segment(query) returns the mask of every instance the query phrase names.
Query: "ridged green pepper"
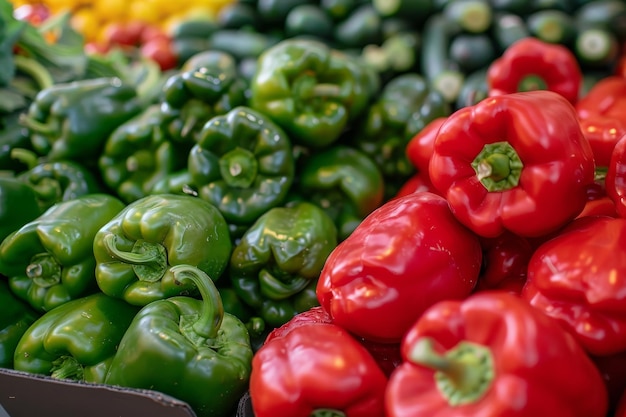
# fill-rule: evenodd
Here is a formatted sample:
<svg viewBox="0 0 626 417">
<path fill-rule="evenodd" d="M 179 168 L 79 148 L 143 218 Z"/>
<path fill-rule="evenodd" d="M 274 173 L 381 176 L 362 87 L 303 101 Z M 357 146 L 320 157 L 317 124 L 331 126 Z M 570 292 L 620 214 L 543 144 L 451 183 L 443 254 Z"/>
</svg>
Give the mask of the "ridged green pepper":
<svg viewBox="0 0 626 417">
<path fill-rule="evenodd" d="M 154 301 L 182 294 L 196 295 L 197 290 L 192 283 L 182 284 L 176 280 L 170 269 L 175 265 L 188 264 L 199 268 L 215 280 L 219 279 L 227 265 L 232 248 L 228 225 L 216 207 L 204 200 L 188 195 L 159 194 L 144 197 L 129 204 L 113 218 L 99 229 L 93 240 L 93 250 L 96 261 L 95 273 L 98 286 L 102 292 L 114 297 L 121 298 L 130 304 L 142 306 Z"/>
<path fill-rule="evenodd" d="M 28 302 L 36 311 L 45 312 L 69 301 L 97 291 L 97 287 L 94 272 L 96 262 L 93 251 L 93 240 L 98 230 L 115 216 L 124 208 L 124 204 L 112 195 L 104 194 L 91 194 L 58 203 L 54 205 L 38 217 L 11 233 L 0 245 L 0 273 L 8 277 L 11 289 L 19 298 Z"/>
<path fill-rule="evenodd" d="M 0 118 L 0 170 L 17 173 L 27 169 L 27 165 L 21 161 L 14 159 L 11 155 L 12 150 L 16 148 L 31 148 L 30 139 L 27 130 L 18 123 L 19 115 L 12 114 L 7 116 L 3 115 Z"/>
<path fill-rule="evenodd" d="M 406 147 L 411 138 L 425 127 L 429 122 L 438 117 L 450 115 L 450 105 L 445 100 L 442 94 L 435 90 L 430 88 L 425 78 L 416 73 L 405 73 L 390 80 L 383 88 L 379 97 L 369 108 L 363 119 L 356 123 L 356 128 L 349 135 L 349 143 L 366 154 L 375 162 L 383 176 L 386 184 L 402 184 L 415 170 L 405 153 Z"/>
<path fill-rule="evenodd" d="M 323 208 L 333 220 L 338 230 L 338 237 L 340 241 L 344 240 L 365 217 L 382 204 L 384 195 L 384 182 L 382 174 L 372 159 L 358 149 L 344 145 L 338 145 L 313 154 L 302 162 L 301 169 L 298 176 L 299 180 L 298 186 L 299 198 L 312 202 Z"/>
<path fill-rule="evenodd" d="M 352 120 L 364 112 L 373 96 L 379 88 L 368 68 L 362 65 L 354 58 L 319 41 L 293 38 L 283 40 L 264 52 L 259 58 L 256 72 L 250 84 L 250 106 L 268 116 L 288 133 L 294 143 L 317 148 L 327 146 L 336 140 Z"/>
<path fill-rule="evenodd" d="M 35 151 L 51 160 L 75 160 L 83 162 L 97 158 L 105 141 L 115 127 L 129 119 L 142 110 L 143 106 L 134 87 L 123 83 L 120 79 L 103 77 L 56 84 L 40 91 L 20 121 L 29 131 L 32 145 Z"/>
<path fill-rule="evenodd" d="M 42 212 L 59 202 L 74 199 L 83 195 L 99 193 L 103 191 L 98 180 L 92 171 L 78 162 L 69 160 L 63 161 L 38 162 L 36 156 L 33 152 L 22 149 L 15 149 L 12 153 L 14 158 L 20 159 L 29 165 L 29 169 L 18 174 L 16 178 L 31 186 L 35 191 L 40 208 Z"/>
<path fill-rule="evenodd" d="M 107 139 L 102 152 L 98 160 L 98 167 L 104 182 L 111 189 L 127 204 L 150 194 L 154 185 L 172 172 L 185 167 L 188 153 L 191 146 L 185 146 L 175 143 L 165 130 L 163 126 L 165 116 L 161 111 L 159 104 L 154 104 L 144 110 L 116 128 Z"/>
<path fill-rule="evenodd" d="M 37 320 L 40 315 L 36 312 L 26 303 L 15 296 L 11 291 L 6 281 L 0 279 L 0 304 L 2 307 L 2 315 L 0 315 L 0 368 L 13 368 L 14 358 L 14 353 L 17 345 L 22 336 L 31 325 Z"/>
<path fill-rule="evenodd" d="M 95 293 L 66 303 L 45 313 L 31 325 L 20 340 L 15 350 L 14 361 L 14 369 L 35 374 L 47 375 L 59 379 L 66 379 L 98 383 L 103 383 L 106 373 L 121 340 L 139 308 L 101 293 Z"/>
<path fill-rule="evenodd" d="M 217 207 L 229 223 L 240 224 L 251 224 L 262 214 L 271 208 L 280 205 L 283 201 L 293 181 L 295 169 L 290 139 L 285 132 L 266 116 L 248 107 L 240 106 L 223 115 L 212 118 L 201 130 L 198 141 L 189 153 L 188 168 L 194 185 L 198 190 L 199 197 L 209 202 Z"/>
<path fill-rule="evenodd" d="M 311 203 L 305 202 L 296 202 L 290 205 L 271 209 L 260 217 L 244 234 L 234 249 L 229 264 L 229 274 L 232 285 L 238 296 L 272 327 L 279 327 L 298 313 L 318 304 L 314 293 L 312 298 L 308 290 L 316 281 L 328 256 L 337 244 L 337 230 L 333 221 L 323 209 Z"/>
<path fill-rule="evenodd" d="M 208 275 L 199 269 L 188 265 L 178 265 L 170 269 L 175 281 L 182 283 L 189 280 L 200 290 L 202 300 L 184 296 L 179 296 L 153 302 L 142 308 L 133 321 L 121 341 L 105 380 L 105 384 L 137 388 L 152 389 L 175 397 L 188 403 L 199 417 L 224 417 L 232 415 L 240 398 L 248 387 L 253 352 L 245 325 L 237 317 L 224 312 L 219 292 Z"/>
<path fill-rule="evenodd" d="M 188 144 L 190 148 L 196 140 L 198 134 L 206 122 L 214 116 L 224 114 L 236 107 L 242 105 L 246 102 L 245 93 L 248 85 L 238 73 L 235 60 L 224 52 L 225 58 L 220 60 L 215 60 L 211 66 L 207 63 L 201 66 L 172 75 L 166 82 L 163 88 L 163 99 L 161 105 L 161 110 L 164 114 L 164 130 L 175 142 Z"/>
<path fill-rule="evenodd" d="M 27 223 L 33 220 L 42 214 L 38 201 L 37 195 L 35 191 L 32 187 L 13 177 L 6 177 L 0 176 L 0 243 L 13 232 Z"/>
</svg>

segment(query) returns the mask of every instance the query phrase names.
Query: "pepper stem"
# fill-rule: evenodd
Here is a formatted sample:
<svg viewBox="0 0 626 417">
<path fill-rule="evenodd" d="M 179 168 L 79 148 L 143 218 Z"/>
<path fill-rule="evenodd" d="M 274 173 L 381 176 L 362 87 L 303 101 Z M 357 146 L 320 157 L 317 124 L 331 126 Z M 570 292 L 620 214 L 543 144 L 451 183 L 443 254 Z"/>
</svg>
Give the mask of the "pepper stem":
<svg viewBox="0 0 626 417">
<path fill-rule="evenodd" d="M 307 278 L 299 277 L 292 278 L 287 281 L 281 279 L 277 277 L 265 268 L 263 268 L 259 273 L 258 278 L 261 292 L 264 296 L 274 300 L 280 300 L 288 298 L 304 290 L 311 281 Z"/>
<path fill-rule="evenodd" d="M 161 244 L 139 240 L 135 242 L 130 252 L 121 250 L 116 246 L 118 237 L 112 233 L 103 236 L 103 244 L 108 253 L 113 257 L 122 262 L 132 265 L 134 271 L 140 281 L 149 282 L 156 282 L 160 280 L 166 272 L 168 264 L 166 250 Z"/>
<path fill-rule="evenodd" d="M 61 266 L 52 255 L 45 253 L 37 254 L 32 257 L 29 264 L 26 268 L 26 274 L 38 287 L 48 288 L 58 284 L 61 282 L 61 274 L 62 270 Z"/>
<path fill-rule="evenodd" d="M 219 162 L 221 175 L 225 182 L 231 187 L 244 188 L 248 188 L 252 185 L 256 178 L 258 170 L 258 163 L 254 154 L 248 150 L 237 147 L 221 157 Z"/>
<path fill-rule="evenodd" d="M 534 74 L 530 74 L 521 79 L 518 85 L 518 91 L 523 92 L 539 90 L 543 90 L 547 89 L 547 84 L 545 80 L 541 76 Z"/>
<path fill-rule="evenodd" d="M 216 338 L 222 322 L 224 314 L 224 310 L 221 297 L 219 291 L 212 280 L 207 273 L 196 267 L 189 265 L 176 265 L 169 270 L 177 281 L 191 280 L 195 284 L 199 291 L 202 298 L 202 309 L 199 317 L 195 318 L 191 326 L 187 325 L 181 326 L 181 330 L 189 340 L 198 346 L 200 338 L 204 340 L 208 339 L 212 340 Z"/>
<path fill-rule="evenodd" d="M 53 361 L 50 373 L 50 377 L 57 379 L 67 379 L 81 381 L 84 379 L 84 370 L 82 365 L 78 361 L 78 360 L 71 356 L 61 356 Z"/>
<path fill-rule="evenodd" d="M 514 188 L 518 185 L 523 167 L 523 164 L 516 151 L 507 141 L 486 144 L 471 164 L 475 171 L 478 179 L 488 191 L 502 191 Z"/>
<path fill-rule="evenodd" d="M 29 170 L 33 168 L 41 163 L 39 156 L 34 152 L 30 150 L 22 148 L 13 148 L 10 152 L 10 157 L 26 165 Z"/>
<path fill-rule="evenodd" d="M 58 123 L 53 121 L 48 123 L 44 123 L 40 122 L 25 114 L 22 114 L 19 118 L 19 122 L 24 126 L 31 131 L 44 135 L 54 135 L 59 129 Z"/>
<path fill-rule="evenodd" d="M 346 417 L 346 414 L 342 411 L 333 409 L 319 408 L 321 409 L 316 409 L 311 412 L 310 417 Z"/>
<path fill-rule="evenodd" d="M 495 373 L 492 353 L 487 347 L 469 342 L 461 342 L 454 348 L 442 355 L 435 351 L 433 338 L 423 337 L 416 342 L 409 351 L 408 360 L 416 364 L 435 370 L 434 378 L 438 389 L 451 406 L 457 406 L 478 401 L 486 394 L 492 383 Z"/>
</svg>

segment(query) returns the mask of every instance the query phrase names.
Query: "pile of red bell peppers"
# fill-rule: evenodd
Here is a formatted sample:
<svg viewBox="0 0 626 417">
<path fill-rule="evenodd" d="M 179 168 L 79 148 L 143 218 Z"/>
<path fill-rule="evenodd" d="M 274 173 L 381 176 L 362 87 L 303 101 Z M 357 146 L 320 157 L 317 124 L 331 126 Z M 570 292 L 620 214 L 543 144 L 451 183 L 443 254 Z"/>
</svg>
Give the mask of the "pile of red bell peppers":
<svg viewBox="0 0 626 417">
<path fill-rule="evenodd" d="M 0 170 L 0 258 L 0 367 L 67 380 L 159 391 L 187 402 L 199 417 L 231 417 L 241 397 L 249 399 L 255 417 L 360 417 L 501 416 L 626 417 L 626 46 L 626 6 L 618 0 L 534 1 L 531 15 L 521 11 L 528 1 L 459 0 L 424 2 L 267 0 L 234 2 L 215 22 L 186 21 L 175 34 L 179 64 L 170 71 L 124 47 L 101 54 L 90 52 L 61 15 L 38 27 L 14 17 L 10 2 L 0 2 Z M 569 20 L 563 10 L 576 11 L 576 26 Z"/>
<path fill-rule="evenodd" d="M 619 73 L 601 80 L 579 99 L 582 74 L 575 57 L 565 47 L 529 38 L 517 42 L 489 66 L 487 98 L 434 121 L 413 138 L 405 150 L 418 172 L 395 197 L 371 213 L 329 254 L 315 290 L 320 304 L 271 333 L 254 358 L 249 392 L 256 416 L 376 416 L 399 417 L 454 416 L 521 416 L 546 415 L 592 417 L 626 416 L 626 220 L 626 77 Z"/>
</svg>

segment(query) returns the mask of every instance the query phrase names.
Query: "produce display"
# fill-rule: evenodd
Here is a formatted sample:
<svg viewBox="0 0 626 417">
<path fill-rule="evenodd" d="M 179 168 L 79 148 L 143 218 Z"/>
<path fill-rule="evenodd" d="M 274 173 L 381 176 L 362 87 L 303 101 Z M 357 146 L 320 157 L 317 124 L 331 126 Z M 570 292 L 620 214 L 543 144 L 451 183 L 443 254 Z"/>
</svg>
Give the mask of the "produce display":
<svg viewBox="0 0 626 417">
<path fill-rule="evenodd" d="M 0 0 L 0 318 L 0 368 L 58 381 L 163 393 L 186 403 L 198 417 L 364 417 L 503 416 L 626 417 L 626 1 L 620 0 L 229 0 L 142 1 Z"/>
</svg>

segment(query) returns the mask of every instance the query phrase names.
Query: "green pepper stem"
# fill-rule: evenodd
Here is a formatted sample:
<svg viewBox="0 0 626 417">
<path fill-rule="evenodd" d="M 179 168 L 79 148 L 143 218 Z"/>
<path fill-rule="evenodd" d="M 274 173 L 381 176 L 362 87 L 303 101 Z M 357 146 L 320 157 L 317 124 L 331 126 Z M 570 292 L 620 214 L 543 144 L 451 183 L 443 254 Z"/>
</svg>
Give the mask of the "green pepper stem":
<svg viewBox="0 0 626 417">
<path fill-rule="evenodd" d="M 19 118 L 19 122 L 24 126 L 31 131 L 44 135 L 51 135 L 56 134 L 59 129 L 58 123 L 53 121 L 48 123 L 44 123 L 40 122 L 25 114 L 21 114 Z"/>
<path fill-rule="evenodd" d="M 311 412 L 310 417 L 346 417 L 346 414 L 342 411 L 333 409 L 319 408 L 321 409 L 316 409 Z"/>
<path fill-rule="evenodd" d="M 82 365 L 78 361 L 78 360 L 71 356 L 62 356 L 52 361 L 52 366 L 50 372 L 50 377 L 57 379 L 68 379 L 80 381 L 84 380 L 84 370 Z"/>
<path fill-rule="evenodd" d="M 161 244 L 139 240 L 135 242 L 131 252 L 121 250 L 116 247 L 118 237 L 114 233 L 109 233 L 104 236 L 102 240 L 104 247 L 111 256 L 122 262 L 132 265 L 133 269 L 139 280 L 147 282 L 156 282 L 160 280 L 166 272 L 168 263 L 166 250 Z"/>
<path fill-rule="evenodd" d="M 260 270 L 258 276 L 261 293 L 266 297 L 275 300 L 280 300 L 288 298 L 304 290 L 311 281 L 309 279 L 301 277 L 296 277 L 286 281 L 277 277 L 265 268 L 264 268 Z"/>
<path fill-rule="evenodd" d="M 516 187 L 519 182 L 523 168 L 523 164 L 514 148 L 507 141 L 486 144 L 471 164 L 475 171 L 478 179 L 488 191 L 504 191 Z"/>
<path fill-rule="evenodd" d="M 242 188 L 249 188 L 254 182 L 257 176 L 258 170 L 258 163 L 254 154 L 248 150 L 243 148 L 238 147 L 223 155 L 219 161 L 220 173 L 225 182 L 231 187 Z"/>
<path fill-rule="evenodd" d="M 196 267 L 185 264 L 173 266 L 170 271 L 178 281 L 190 280 L 195 284 L 199 291 L 202 298 L 202 310 L 199 317 L 194 323 L 192 329 L 199 335 L 207 339 L 216 339 L 224 316 L 224 310 L 221 297 L 219 291 L 212 280 L 207 273 Z"/>
<path fill-rule="evenodd" d="M 543 77 L 535 74 L 531 74 L 524 77 L 519 81 L 518 86 L 518 91 L 523 92 L 539 90 L 543 90 L 547 89 L 547 84 Z"/>
<path fill-rule="evenodd" d="M 18 70 L 30 76 L 36 82 L 39 91 L 49 88 L 54 84 L 53 78 L 49 71 L 37 60 L 18 54 L 14 54 L 12 58 Z"/>
<path fill-rule="evenodd" d="M 13 148 L 10 152 L 10 157 L 26 165 L 29 170 L 33 168 L 41 163 L 41 161 L 38 155 L 32 151 L 27 149 L 21 148 Z"/>
<path fill-rule="evenodd" d="M 48 288 L 58 284 L 61 282 L 61 273 L 62 269 L 60 265 L 53 256 L 47 253 L 42 253 L 36 255 L 31 258 L 30 262 L 25 271 L 28 278 L 30 278 L 38 287 Z"/>
<path fill-rule="evenodd" d="M 434 375 L 437 386 L 450 405 L 455 406 L 478 401 L 488 390 L 494 378 L 495 368 L 491 352 L 487 347 L 469 342 L 460 342 L 455 348 L 450 350 L 445 354 L 441 354 L 435 351 L 433 338 L 422 337 L 410 348 L 408 357 L 409 361 L 436 371 Z"/>
</svg>

